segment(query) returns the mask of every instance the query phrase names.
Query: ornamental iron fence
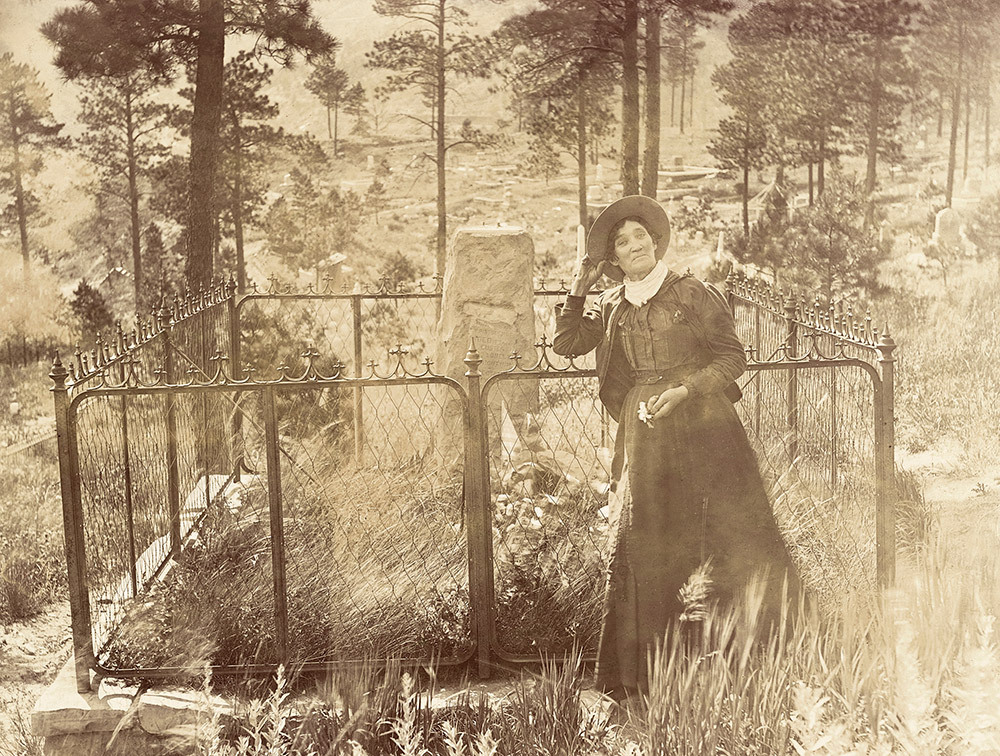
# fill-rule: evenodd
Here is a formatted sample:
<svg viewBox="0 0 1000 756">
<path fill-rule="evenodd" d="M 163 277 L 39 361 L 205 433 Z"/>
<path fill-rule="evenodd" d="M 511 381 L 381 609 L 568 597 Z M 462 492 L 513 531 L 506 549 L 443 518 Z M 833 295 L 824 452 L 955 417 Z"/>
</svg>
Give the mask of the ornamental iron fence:
<svg viewBox="0 0 1000 756">
<path fill-rule="evenodd" d="M 386 285 L 350 293 L 268 291 L 237 297 L 231 282 L 174 303 L 131 334 L 122 333 L 52 370 L 78 686 L 89 688 L 91 672 L 146 679 L 178 676 L 200 653 L 217 673 L 264 674 L 283 662 L 308 671 L 387 656 L 414 662 L 472 663 L 486 677 L 494 660 L 537 661 L 539 654 L 596 649 L 616 500 L 609 493 L 615 429 L 598 399 L 594 363 L 555 356 L 543 335 L 534 360 L 513 355 L 509 371 L 481 376 L 479 353 L 471 346 L 464 381 L 434 374 L 431 329 L 440 292 L 401 292 Z M 730 279 L 726 289 L 751 360 L 738 407 L 772 495 L 775 511 L 807 583 L 824 595 L 848 586 L 891 584 L 893 577 L 894 477 L 892 447 L 892 338 L 806 308 L 752 283 Z M 364 332 L 365 314 L 384 308 L 414 331 Z M 538 321 L 545 321 L 566 287 L 537 289 Z M 379 339 L 398 344 L 374 357 Z"/>
</svg>

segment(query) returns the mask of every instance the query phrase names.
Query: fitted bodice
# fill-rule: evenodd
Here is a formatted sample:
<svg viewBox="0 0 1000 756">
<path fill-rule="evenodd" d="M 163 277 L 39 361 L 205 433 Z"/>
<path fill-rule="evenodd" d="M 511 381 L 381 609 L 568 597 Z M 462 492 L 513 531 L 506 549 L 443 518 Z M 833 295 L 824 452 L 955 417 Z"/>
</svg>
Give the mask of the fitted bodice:
<svg viewBox="0 0 1000 756">
<path fill-rule="evenodd" d="M 705 349 L 699 338 L 696 325 L 692 324 L 679 302 L 667 287 L 639 308 L 627 302 L 623 303 L 618 332 L 621 349 L 631 369 L 636 376 L 660 376 L 665 379 L 679 380 L 705 365 Z"/>
</svg>

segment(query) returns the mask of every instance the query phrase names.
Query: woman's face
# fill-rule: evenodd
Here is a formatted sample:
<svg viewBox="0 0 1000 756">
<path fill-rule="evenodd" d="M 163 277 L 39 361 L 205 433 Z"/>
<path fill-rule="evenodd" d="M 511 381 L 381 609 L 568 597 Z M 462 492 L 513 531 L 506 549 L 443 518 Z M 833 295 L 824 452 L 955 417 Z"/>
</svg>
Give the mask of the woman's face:
<svg viewBox="0 0 1000 756">
<path fill-rule="evenodd" d="M 652 270 L 656 263 L 655 250 L 655 242 L 646 229 L 641 223 L 631 220 L 625 220 L 615 233 L 612 241 L 613 257 L 611 261 L 619 266 L 627 278 L 634 280 L 642 279 Z"/>
</svg>

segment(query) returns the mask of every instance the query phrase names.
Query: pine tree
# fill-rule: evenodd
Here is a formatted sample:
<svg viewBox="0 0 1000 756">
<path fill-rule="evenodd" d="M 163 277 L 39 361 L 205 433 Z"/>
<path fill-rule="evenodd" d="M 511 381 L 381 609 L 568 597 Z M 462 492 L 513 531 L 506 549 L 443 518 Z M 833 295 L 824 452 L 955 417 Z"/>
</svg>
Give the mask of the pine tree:
<svg viewBox="0 0 1000 756">
<path fill-rule="evenodd" d="M 510 18 L 500 28 L 494 38 L 502 53 L 496 57 L 508 61 L 500 72 L 523 106 L 523 124 L 542 150 L 534 158 L 533 168 L 544 174 L 555 170 L 556 149 L 570 154 L 577 163 L 579 224 L 587 226 L 587 159 L 589 144 L 610 132 L 614 119 L 608 104 L 618 76 L 619 55 L 614 50 L 615 40 L 613 26 L 608 23 L 608 12 L 602 3 L 585 0 L 567 3 L 562 0 L 545 0 L 543 8 Z"/>
<path fill-rule="evenodd" d="M 656 198 L 660 152 L 661 106 L 661 70 L 664 59 L 668 60 L 671 71 L 676 73 L 668 78 L 673 85 L 678 79 L 681 84 L 681 133 L 683 133 L 683 107 L 688 80 L 693 83 L 697 60 L 697 51 L 704 47 L 704 42 L 693 39 L 698 28 L 709 28 L 714 23 L 714 16 L 730 12 L 735 4 L 729 0 L 703 0 L 681 3 L 663 0 L 647 0 L 643 17 L 645 21 L 644 47 L 645 79 L 644 120 L 645 134 L 641 183 L 642 194 Z M 661 21 L 665 18 L 669 30 L 665 46 L 661 37 Z M 693 106 L 693 85 L 688 92 Z"/>
<path fill-rule="evenodd" d="M 940 89 L 949 105 L 949 145 L 945 199 L 947 206 L 952 204 L 957 164 L 958 136 L 964 102 L 968 103 L 976 71 L 993 52 L 991 32 L 997 18 L 997 8 L 988 0 L 956 0 L 948 3 L 934 0 L 925 4 L 921 15 L 922 31 L 917 40 L 917 55 L 925 81 Z M 967 120 L 965 132 L 970 133 Z"/>
<path fill-rule="evenodd" d="M 349 90 L 349 78 L 346 72 L 336 65 L 335 56 L 331 54 L 323 57 L 315 62 L 313 70 L 305 82 L 305 87 L 320 100 L 326 109 L 328 132 L 328 138 L 333 139 L 333 152 L 336 157 L 338 153 L 338 136 L 339 112 Z"/>
<path fill-rule="evenodd" d="M 49 106 L 50 94 L 38 79 L 37 69 L 15 62 L 11 53 L 0 55 L 0 190 L 13 194 L 13 199 L 4 210 L 4 216 L 13 216 L 18 229 L 23 271 L 26 276 L 30 269 L 30 249 L 28 233 L 28 222 L 40 209 L 36 198 L 29 187 L 29 182 L 42 169 L 45 150 L 68 145 L 66 140 L 60 136 L 62 125 L 53 120 Z"/>
<path fill-rule="evenodd" d="M 343 104 L 344 111 L 355 119 L 352 133 L 363 136 L 367 135 L 369 127 L 368 122 L 368 116 L 367 97 L 363 86 L 360 82 L 356 82 L 346 92 Z"/>
<path fill-rule="evenodd" d="M 220 141 L 224 80 L 225 41 L 228 34 L 240 34 L 254 40 L 254 52 L 268 55 L 287 66 L 298 52 L 316 56 L 332 51 L 336 41 L 312 17 L 310 0 L 282 3 L 266 0 L 161 0 L 139 3 L 78 0 L 75 5 L 61 9 L 43 27 L 43 33 L 57 48 L 56 64 L 69 80 L 88 74 L 119 73 L 139 67 L 153 74 L 170 71 L 179 64 L 193 65 L 195 86 L 188 164 L 187 255 L 187 277 L 192 285 L 205 284 L 211 279 L 217 234 L 218 168 L 222 146 Z"/>
<path fill-rule="evenodd" d="M 902 152 L 897 135 L 901 111 L 911 99 L 912 71 L 905 54 L 905 47 L 909 39 L 911 19 L 918 6 L 911 0 L 844 0 L 842 19 L 852 41 L 850 53 L 853 61 L 852 92 L 844 101 L 853 111 L 854 130 L 867 158 L 865 186 L 870 193 L 876 189 L 878 159 L 880 155 L 898 160 Z"/>
<path fill-rule="evenodd" d="M 384 86 L 389 91 L 416 90 L 423 95 L 432 112 L 430 120 L 409 116 L 429 127 L 435 143 L 435 154 L 430 157 L 436 168 L 437 205 L 436 274 L 443 274 L 447 235 L 445 158 L 448 149 L 469 141 L 463 137 L 449 144 L 444 129 L 449 79 L 456 77 L 483 77 L 489 74 L 491 62 L 480 38 L 456 31 L 467 24 L 468 14 L 456 5 L 454 0 L 375 0 L 374 9 L 382 15 L 407 19 L 418 26 L 397 32 L 386 39 L 375 42 L 373 50 L 368 53 L 368 66 L 392 72 Z"/>
<path fill-rule="evenodd" d="M 78 147 L 87 160 L 95 167 L 100 178 L 100 190 L 121 202 L 128 208 L 135 307 L 138 315 L 144 303 L 144 267 L 141 249 L 141 233 L 142 229 L 141 204 L 151 172 L 169 153 L 163 138 L 168 119 L 169 108 L 154 98 L 165 82 L 164 77 L 152 76 L 139 69 L 118 74 L 88 76 L 82 80 L 84 87 L 81 93 L 78 119 L 87 129 L 78 140 Z"/>
<path fill-rule="evenodd" d="M 344 254 L 351 246 L 360 223 L 362 207 L 360 199 L 351 192 L 342 193 L 333 188 L 325 190 L 318 187 L 309 175 L 296 168 L 291 171 L 289 179 L 292 187 L 269 208 L 264 223 L 270 249 L 287 264 L 295 269 L 320 271 L 330 263 L 331 254 Z"/>
<path fill-rule="evenodd" d="M 92 342 L 98 334 L 108 332 L 114 325 L 114 319 L 110 309 L 101 293 L 85 281 L 81 280 L 74 291 L 70 304 L 70 308 L 78 323 L 82 343 Z"/>
<path fill-rule="evenodd" d="M 832 173 L 827 189 L 812 207 L 799 209 L 778 241 L 783 248 L 789 265 L 799 274 L 791 282 L 800 287 L 818 292 L 822 299 L 827 301 L 847 295 L 878 290 L 878 266 L 889 255 L 888 244 L 879 240 L 877 210 L 864 182 L 845 175 L 837 169 Z"/>
</svg>

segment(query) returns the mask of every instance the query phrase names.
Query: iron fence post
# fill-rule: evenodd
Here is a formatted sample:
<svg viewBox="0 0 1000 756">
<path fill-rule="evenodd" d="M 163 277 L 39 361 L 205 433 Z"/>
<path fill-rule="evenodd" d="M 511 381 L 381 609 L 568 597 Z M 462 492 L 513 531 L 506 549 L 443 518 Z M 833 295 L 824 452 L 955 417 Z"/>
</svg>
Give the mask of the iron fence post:
<svg viewBox="0 0 1000 756">
<path fill-rule="evenodd" d="M 468 403 L 465 425 L 464 487 L 469 557 L 469 575 L 470 597 L 477 651 L 478 675 L 483 680 L 490 676 L 490 653 L 493 638 L 494 604 L 492 548 L 492 524 L 489 509 L 489 488 L 485 409 L 481 389 L 481 358 L 472 339 L 464 361 L 467 367 Z"/>
<path fill-rule="evenodd" d="M 363 351 L 361 325 L 361 308 L 362 294 L 360 289 L 356 287 L 351 299 L 352 307 L 352 321 L 354 364 L 354 374 L 356 378 L 362 378 Z M 354 444 L 355 464 L 359 466 L 363 463 L 364 433 L 363 400 L 362 386 L 354 386 L 353 391 L 354 437 Z"/>
<path fill-rule="evenodd" d="M 838 444 L 838 423 L 837 368 L 831 369 L 830 388 L 830 481 L 831 493 L 837 490 L 838 479 L 838 455 L 839 451 Z"/>
<path fill-rule="evenodd" d="M 78 693 L 91 691 L 90 671 L 94 664 L 94 658 L 86 567 L 86 558 L 75 421 L 70 412 L 70 404 L 66 381 L 68 373 L 57 355 L 49 375 L 53 382 L 53 392 L 62 505 L 67 573 L 76 682 Z"/>
<path fill-rule="evenodd" d="M 786 423 L 788 431 L 788 442 L 787 446 L 790 464 L 794 462 L 798 455 L 798 372 L 793 365 L 789 373 L 788 383 L 786 389 Z M 798 325 L 796 317 L 797 309 L 795 298 L 789 295 L 784 304 L 784 315 L 786 323 L 786 357 L 793 358 L 798 357 Z"/>
<path fill-rule="evenodd" d="M 877 505 L 876 528 L 877 533 L 876 556 L 879 587 L 891 587 L 895 580 L 895 528 L 896 490 L 894 452 L 894 351 L 897 345 L 886 327 L 877 346 L 881 379 L 880 395 L 875 397 L 876 451 L 877 457 L 876 480 L 876 497 Z"/>
<path fill-rule="evenodd" d="M 120 426 L 123 454 L 123 473 L 124 483 L 126 526 L 128 534 L 128 552 L 130 579 L 133 598 L 138 592 L 137 562 L 134 521 L 134 508 L 129 441 L 129 433 L 127 396 L 123 394 L 120 401 L 121 409 L 121 419 Z M 123 386 L 127 384 L 129 365 L 127 358 L 120 361 L 118 365 L 120 382 Z M 117 331 L 120 354 L 125 354 L 124 343 L 124 335 L 119 324 Z"/>
<path fill-rule="evenodd" d="M 174 392 L 166 392 L 165 400 L 165 422 L 167 434 L 167 488 L 171 554 L 175 557 L 179 554 L 181 541 L 180 500 L 176 416 L 176 400 Z M 159 313 L 161 320 L 160 325 L 164 342 L 164 379 L 167 384 L 173 384 L 175 379 L 173 360 L 172 331 L 172 319 L 167 310 L 163 309 Z"/>
<path fill-rule="evenodd" d="M 279 661 L 286 664 L 288 660 L 288 625 L 286 581 L 279 441 L 274 388 L 269 386 L 263 389 L 263 400 L 266 454 L 272 569 L 274 597 L 276 641 Z"/>
<path fill-rule="evenodd" d="M 209 453 L 210 448 L 219 448 L 217 442 L 222 440 L 218 438 L 222 429 L 209 424 L 208 395 L 203 393 L 201 399 L 202 429 L 197 435 L 200 460 L 204 478 L 205 506 L 208 506 L 210 499 L 210 472 Z M 206 309 L 202 309 L 198 312 L 200 340 L 200 363 L 199 367 L 205 376 L 209 376 L 209 359 L 207 342 L 208 336 L 205 323 Z"/>
<path fill-rule="evenodd" d="M 228 337 L 229 341 L 229 365 L 232 378 L 237 382 L 243 379 L 243 370 L 241 360 L 241 334 L 240 321 L 241 309 L 237 304 L 236 283 L 230 276 L 227 291 Z M 242 393 L 237 391 L 233 396 L 233 413 L 231 419 L 231 437 L 230 442 L 232 450 L 231 459 L 233 471 L 239 470 L 243 465 L 243 448 L 242 431 L 243 417 L 241 405 Z"/>
</svg>

